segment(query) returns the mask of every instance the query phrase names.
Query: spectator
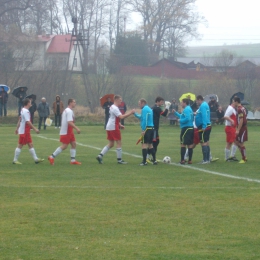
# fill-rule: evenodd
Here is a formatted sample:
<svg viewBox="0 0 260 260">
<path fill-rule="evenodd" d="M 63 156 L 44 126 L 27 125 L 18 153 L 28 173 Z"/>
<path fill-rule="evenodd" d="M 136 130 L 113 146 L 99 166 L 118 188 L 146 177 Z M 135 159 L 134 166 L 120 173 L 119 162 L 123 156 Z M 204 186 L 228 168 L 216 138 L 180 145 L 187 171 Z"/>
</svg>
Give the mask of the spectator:
<svg viewBox="0 0 260 260">
<path fill-rule="evenodd" d="M 122 115 L 124 115 L 127 109 L 126 104 L 123 100 L 120 105 L 118 107 Z M 121 126 L 122 124 L 124 127 L 124 118 L 120 119 Z"/>
<path fill-rule="evenodd" d="M 18 116 L 20 116 L 21 110 L 23 106 L 23 101 L 27 95 L 25 90 L 24 88 L 20 88 L 20 91 L 18 95 Z"/>
<path fill-rule="evenodd" d="M 60 96 L 58 95 L 56 95 L 56 99 L 53 103 L 53 104 L 52 108 L 55 116 L 55 130 L 58 126 L 59 129 L 61 125 L 61 116 L 63 112 L 64 108 L 64 104 L 63 103 L 60 99 Z"/>
<path fill-rule="evenodd" d="M 210 100 L 208 104 L 210 109 L 210 112 L 216 112 L 219 106 L 219 105 L 214 96 L 212 96 L 211 95 Z"/>
<path fill-rule="evenodd" d="M 176 103 L 176 99 L 174 98 L 173 97 L 172 102 L 169 108 L 169 114 L 172 114 L 169 116 L 173 115 L 174 111 L 173 113 L 173 110 L 177 112 L 178 112 L 178 104 Z M 175 122 L 177 126 L 178 124 L 177 118 L 174 120 L 171 116 L 170 119 L 171 117 L 170 121 L 170 125 L 175 125 Z M 175 119 L 175 116 L 174 117 Z"/>
<path fill-rule="evenodd" d="M 44 126 L 44 130 L 46 130 L 46 125 L 45 123 L 48 116 L 49 118 L 50 113 L 49 109 L 49 105 L 46 101 L 46 99 L 47 98 L 43 97 L 42 96 L 41 103 L 39 103 L 37 110 L 38 110 L 39 118 L 39 123 L 38 127 L 39 131 L 41 129 L 42 121 L 43 121 Z"/>
<path fill-rule="evenodd" d="M 107 100 L 108 101 L 104 103 L 103 108 L 104 110 L 105 108 L 105 122 L 104 129 L 106 129 L 106 126 L 109 118 L 109 114 L 110 108 L 113 104 L 113 102 L 111 102 L 111 100 L 108 96 Z"/>
<path fill-rule="evenodd" d="M 224 112 L 221 106 L 219 106 L 216 112 L 217 116 L 217 120 L 216 121 L 217 124 L 221 124 L 221 126 L 224 122 Z"/>
<path fill-rule="evenodd" d="M 8 94 L 5 90 L 4 87 L 1 87 L 0 92 L 0 115 L 2 118 L 3 112 L 4 109 L 4 116 L 7 116 L 7 108 Z"/>
<path fill-rule="evenodd" d="M 33 125 L 34 117 L 34 113 L 35 113 L 37 109 L 37 105 L 34 99 L 32 98 L 30 98 L 31 102 L 31 108 L 30 106 L 29 110 L 31 117 L 31 122 Z"/>
</svg>

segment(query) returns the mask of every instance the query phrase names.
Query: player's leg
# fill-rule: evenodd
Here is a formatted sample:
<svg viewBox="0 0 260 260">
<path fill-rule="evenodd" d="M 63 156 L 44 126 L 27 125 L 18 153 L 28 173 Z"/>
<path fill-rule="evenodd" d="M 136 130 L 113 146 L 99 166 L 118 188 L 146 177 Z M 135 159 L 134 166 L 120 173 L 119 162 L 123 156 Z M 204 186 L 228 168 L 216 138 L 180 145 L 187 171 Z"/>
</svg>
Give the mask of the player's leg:
<svg viewBox="0 0 260 260">
<path fill-rule="evenodd" d="M 70 152 L 71 160 L 70 164 L 77 165 L 81 165 L 81 162 L 79 162 L 75 159 L 76 157 L 76 142 L 75 138 L 72 137 L 72 139 L 70 143 L 71 147 Z"/>
<path fill-rule="evenodd" d="M 147 165 L 146 158 L 147 158 L 147 154 L 148 150 L 147 152 L 148 145 L 149 144 L 145 143 L 145 139 L 143 144 L 142 142 L 142 155 L 143 159 L 141 163 L 140 162 L 140 166 L 144 166 Z"/>
<path fill-rule="evenodd" d="M 96 158 L 99 163 L 101 164 L 103 163 L 102 159 L 105 154 L 114 146 L 114 135 L 113 131 L 107 131 L 107 138 L 109 142 L 106 146 L 105 145 L 99 154 Z"/>
<path fill-rule="evenodd" d="M 54 160 L 61 152 L 67 148 L 70 142 L 70 139 L 68 135 L 61 135 L 60 138 L 60 142 L 63 144 L 55 150 L 52 154 L 52 155 L 49 156 L 48 159 L 51 165 L 54 165 Z"/>
<path fill-rule="evenodd" d="M 234 142 L 235 142 L 236 138 L 236 132 L 235 128 L 231 127 L 226 127 L 225 129 L 226 135 L 226 139 L 225 156 L 225 160 L 231 162 L 229 161 L 233 161 L 234 160 L 230 159 L 231 151 L 231 147 Z"/>
<path fill-rule="evenodd" d="M 38 158 L 36 154 L 36 152 L 33 145 L 32 140 L 30 140 L 30 142 L 28 144 L 29 152 L 33 158 L 35 163 L 37 164 L 43 162 L 44 160 L 45 159 Z"/>
<path fill-rule="evenodd" d="M 116 146 L 117 160 L 118 164 L 127 164 L 127 161 L 126 163 L 123 159 L 122 161 L 122 144 L 121 140 L 116 140 Z"/>
<path fill-rule="evenodd" d="M 18 161 L 19 157 L 19 156 L 21 152 L 21 150 L 23 146 L 24 145 L 20 144 L 20 135 L 19 137 L 19 141 L 16 149 L 15 150 L 13 162 L 13 164 L 22 164 Z"/>
</svg>

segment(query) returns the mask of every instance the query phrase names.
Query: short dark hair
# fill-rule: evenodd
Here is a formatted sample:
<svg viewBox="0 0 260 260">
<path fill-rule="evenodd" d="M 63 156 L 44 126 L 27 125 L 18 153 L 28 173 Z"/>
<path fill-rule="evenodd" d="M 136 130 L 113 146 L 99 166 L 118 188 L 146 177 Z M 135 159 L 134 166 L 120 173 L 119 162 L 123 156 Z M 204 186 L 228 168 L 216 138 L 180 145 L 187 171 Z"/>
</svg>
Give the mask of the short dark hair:
<svg viewBox="0 0 260 260">
<path fill-rule="evenodd" d="M 68 100 L 68 105 L 74 101 L 76 100 L 72 98 L 71 98 L 69 99 Z"/>
<path fill-rule="evenodd" d="M 196 98 L 196 100 L 202 100 L 203 102 L 204 98 L 201 96 L 203 95 L 198 95 Z"/>
<path fill-rule="evenodd" d="M 187 105 L 191 104 L 190 103 L 190 100 L 186 98 L 181 100 L 183 101 L 182 102 L 186 104 Z"/>
<path fill-rule="evenodd" d="M 164 102 L 164 99 L 162 97 L 158 96 L 157 98 L 156 96 L 155 103 L 159 102 L 163 100 Z"/>
<path fill-rule="evenodd" d="M 241 101 L 239 97 L 235 96 L 233 99 L 234 103 L 235 102 L 241 103 Z"/>
<path fill-rule="evenodd" d="M 32 101 L 28 98 L 25 98 L 22 102 L 23 106 L 27 106 L 29 102 L 30 102 Z"/>
</svg>

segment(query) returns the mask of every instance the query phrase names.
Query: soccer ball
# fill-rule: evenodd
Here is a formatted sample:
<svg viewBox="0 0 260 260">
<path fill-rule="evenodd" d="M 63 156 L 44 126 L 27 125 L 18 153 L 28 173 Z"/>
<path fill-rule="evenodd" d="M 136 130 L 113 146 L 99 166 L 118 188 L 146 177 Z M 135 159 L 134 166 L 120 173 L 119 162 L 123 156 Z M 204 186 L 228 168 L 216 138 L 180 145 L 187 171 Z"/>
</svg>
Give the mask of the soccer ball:
<svg viewBox="0 0 260 260">
<path fill-rule="evenodd" d="M 171 158 L 169 156 L 165 156 L 163 159 L 163 163 L 169 163 L 167 164 L 171 163 Z"/>
</svg>

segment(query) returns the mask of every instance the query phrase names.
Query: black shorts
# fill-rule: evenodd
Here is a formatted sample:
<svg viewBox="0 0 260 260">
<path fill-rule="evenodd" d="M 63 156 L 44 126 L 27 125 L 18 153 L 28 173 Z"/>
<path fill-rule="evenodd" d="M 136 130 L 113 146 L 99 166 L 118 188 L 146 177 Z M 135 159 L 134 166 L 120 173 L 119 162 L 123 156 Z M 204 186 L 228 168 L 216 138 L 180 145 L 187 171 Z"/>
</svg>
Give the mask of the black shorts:
<svg viewBox="0 0 260 260">
<path fill-rule="evenodd" d="M 143 143 L 148 144 L 152 144 L 153 140 L 154 133 L 154 129 L 147 129 L 144 135 L 143 142 Z"/>
<path fill-rule="evenodd" d="M 194 128 L 192 127 L 185 127 L 181 129 L 180 140 L 181 144 L 186 145 L 191 145 L 193 144 L 194 134 Z"/>
<path fill-rule="evenodd" d="M 209 141 L 210 139 L 211 127 L 210 125 L 206 127 L 205 132 L 204 130 L 203 132 L 201 127 L 197 128 L 199 129 L 199 133 L 200 143 L 205 143 Z"/>
</svg>

